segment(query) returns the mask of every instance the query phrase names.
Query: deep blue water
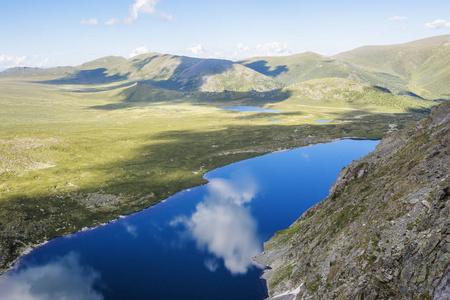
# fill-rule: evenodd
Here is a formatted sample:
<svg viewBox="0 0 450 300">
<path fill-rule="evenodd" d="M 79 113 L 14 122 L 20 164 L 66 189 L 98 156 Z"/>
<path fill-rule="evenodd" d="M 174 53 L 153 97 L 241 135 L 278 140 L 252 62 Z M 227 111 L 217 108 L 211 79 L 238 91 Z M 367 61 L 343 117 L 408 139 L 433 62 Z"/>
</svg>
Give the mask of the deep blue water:
<svg viewBox="0 0 450 300">
<path fill-rule="evenodd" d="M 269 109 L 257 107 L 249 106 L 229 106 L 227 107 L 219 107 L 217 108 L 223 109 L 234 110 L 242 112 L 267 112 L 276 113 L 280 113 L 280 111 Z"/>
<path fill-rule="evenodd" d="M 208 172 L 205 177 L 210 182 L 206 185 L 181 192 L 155 206 L 100 227 L 53 240 L 22 258 L 13 270 L 0 277 L 0 299 L 77 299 L 264 299 L 265 289 L 259 278 L 262 270 L 251 262 L 250 258 L 262 250 L 262 243 L 279 230 L 286 228 L 307 209 L 327 196 L 329 188 L 343 167 L 374 149 L 378 141 L 343 140 L 338 142 L 318 145 L 263 156 L 243 161 Z"/>
</svg>

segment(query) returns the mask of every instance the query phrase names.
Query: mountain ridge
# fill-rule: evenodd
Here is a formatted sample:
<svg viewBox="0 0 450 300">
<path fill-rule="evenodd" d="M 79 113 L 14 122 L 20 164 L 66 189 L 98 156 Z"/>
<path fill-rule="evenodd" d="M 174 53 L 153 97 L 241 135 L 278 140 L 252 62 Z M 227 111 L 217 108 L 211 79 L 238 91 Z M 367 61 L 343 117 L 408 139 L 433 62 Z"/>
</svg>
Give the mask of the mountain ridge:
<svg viewBox="0 0 450 300">
<path fill-rule="evenodd" d="M 450 82 L 450 35 L 442 35 L 401 44 L 391 45 L 364 46 L 329 57 L 312 52 L 304 52 L 287 56 L 246 58 L 235 62 L 230 60 L 192 57 L 154 52 L 135 56 L 128 59 L 120 56 L 107 56 L 90 61 L 74 67 L 38 68 L 11 68 L 0 72 L 0 77 L 31 77 L 35 79 L 42 77 L 41 83 L 56 84 L 86 84 L 90 83 L 107 84 L 118 82 L 136 82 L 152 85 L 163 89 L 184 92 L 212 92 L 235 91 L 241 92 L 254 90 L 260 92 L 274 90 L 297 83 L 320 78 L 343 78 L 370 85 L 389 89 L 392 93 L 417 95 L 430 100 L 450 98 L 450 86 L 446 83 Z"/>
</svg>

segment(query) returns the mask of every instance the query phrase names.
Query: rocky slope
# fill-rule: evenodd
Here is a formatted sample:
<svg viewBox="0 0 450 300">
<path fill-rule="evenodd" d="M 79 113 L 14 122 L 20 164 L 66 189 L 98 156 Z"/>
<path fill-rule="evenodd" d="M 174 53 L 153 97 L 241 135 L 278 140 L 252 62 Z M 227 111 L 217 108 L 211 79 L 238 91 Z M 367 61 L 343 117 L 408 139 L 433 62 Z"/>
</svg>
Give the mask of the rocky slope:
<svg viewBox="0 0 450 300">
<path fill-rule="evenodd" d="M 289 228 L 279 232 L 264 245 L 265 251 L 255 259 L 271 268 L 263 275 L 267 280 L 270 294 L 273 298 L 282 299 L 450 299 L 450 101 L 435 108 L 430 116 L 420 122 L 415 126 L 385 137 L 373 152 L 354 162 L 341 171 L 327 198 L 307 211 Z"/>
</svg>

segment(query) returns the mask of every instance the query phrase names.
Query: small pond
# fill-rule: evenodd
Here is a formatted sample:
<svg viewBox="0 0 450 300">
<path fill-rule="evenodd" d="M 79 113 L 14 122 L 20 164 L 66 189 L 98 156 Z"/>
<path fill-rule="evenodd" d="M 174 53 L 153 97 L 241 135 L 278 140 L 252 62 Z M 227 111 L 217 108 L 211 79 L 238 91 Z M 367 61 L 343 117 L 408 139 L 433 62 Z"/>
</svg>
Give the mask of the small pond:
<svg viewBox="0 0 450 300">
<path fill-rule="evenodd" d="M 219 109 L 236 110 L 234 111 L 245 112 L 265 112 L 276 113 L 280 113 L 281 111 L 274 110 L 270 109 L 263 108 L 251 106 L 230 106 L 226 107 L 218 107 Z"/>
</svg>

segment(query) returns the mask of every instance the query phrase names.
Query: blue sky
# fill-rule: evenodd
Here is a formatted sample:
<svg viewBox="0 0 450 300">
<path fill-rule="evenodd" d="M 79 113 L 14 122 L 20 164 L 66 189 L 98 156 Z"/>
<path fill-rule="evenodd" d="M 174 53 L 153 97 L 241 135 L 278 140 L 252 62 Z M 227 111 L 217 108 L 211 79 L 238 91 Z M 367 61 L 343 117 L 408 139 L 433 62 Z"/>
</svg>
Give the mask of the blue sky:
<svg viewBox="0 0 450 300">
<path fill-rule="evenodd" d="M 306 0 L 159 0 L 0 0 L 0 69 L 16 66 L 30 66 L 49 67 L 63 65 L 75 65 L 104 56 L 117 55 L 126 57 L 145 52 L 158 52 L 200 57 L 210 57 L 236 60 L 247 57 L 270 55 L 285 55 L 308 51 L 331 55 L 365 45 L 400 43 L 437 35 L 450 34 L 450 0 L 415 1 L 393 0 L 364 1 Z"/>
</svg>

